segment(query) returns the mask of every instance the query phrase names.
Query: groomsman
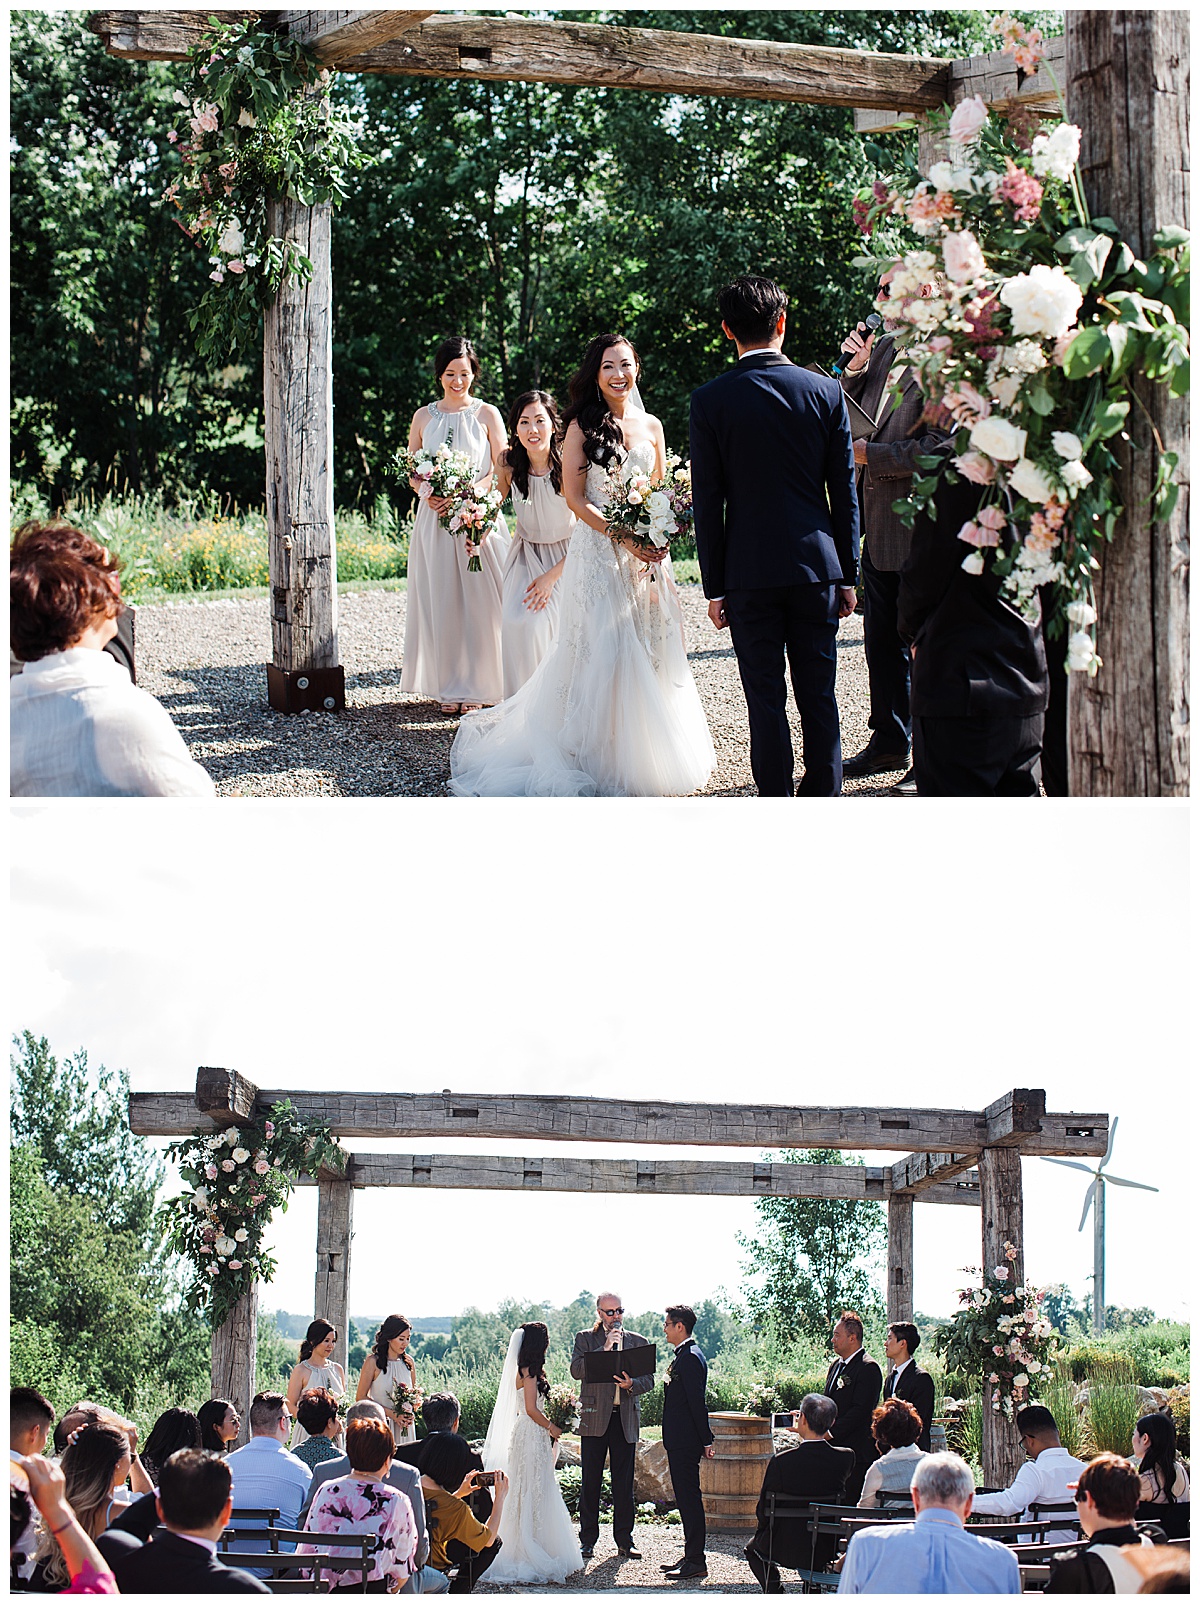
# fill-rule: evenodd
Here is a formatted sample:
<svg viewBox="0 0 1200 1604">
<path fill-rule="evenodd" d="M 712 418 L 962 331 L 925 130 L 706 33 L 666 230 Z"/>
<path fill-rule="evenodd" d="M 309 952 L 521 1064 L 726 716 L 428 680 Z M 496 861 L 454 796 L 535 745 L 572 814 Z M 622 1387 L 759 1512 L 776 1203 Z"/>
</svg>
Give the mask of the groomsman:
<svg viewBox="0 0 1200 1604">
<path fill-rule="evenodd" d="M 583 1559 L 591 1558 L 599 1533 L 599 1503 L 605 1460 L 609 1462 L 613 1502 L 613 1535 L 621 1558 L 641 1559 L 633 1545 L 634 1509 L 634 1465 L 641 1420 L 638 1395 L 653 1388 L 653 1374 L 634 1378 L 618 1370 L 614 1383 L 584 1382 L 585 1356 L 590 1352 L 648 1346 L 647 1338 L 622 1330 L 622 1302 L 617 1294 L 605 1291 L 597 1300 L 598 1321 L 592 1330 L 576 1334 L 570 1368 L 571 1375 L 580 1382 L 581 1491 L 580 1496 L 580 1540 Z"/>
<path fill-rule="evenodd" d="M 856 1464 L 846 1484 L 846 1502 L 857 1502 L 868 1466 L 878 1457 L 871 1430 L 872 1414 L 879 1400 L 882 1386 L 882 1369 L 863 1351 L 863 1322 L 853 1311 L 845 1311 L 833 1329 L 831 1345 L 837 1358 L 828 1370 L 824 1392 L 837 1403 L 838 1415 L 828 1438 L 834 1445 L 852 1448 Z"/>
<path fill-rule="evenodd" d="M 697 1317 L 690 1307 L 676 1304 L 665 1309 L 664 1334 L 675 1351 L 667 1372 L 662 1421 L 662 1441 L 667 1454 L 673 1489 L 684 1532 L 684 1558 L 680 1561 L 660 1568 L 673 1579 L 686 1580 L 708 1576 L 705 1554 L 706 1524 L 699 1479 L 699 1459 L 715 1457 L 706 1403 L 707 1361 L 692 1336 Z"/>
<path fill-rule="evenodd" d="M 887 1328 L 884 1352 L 892 1368 L 885 1382 L 883 1396 L 885 1400 L 894 1396 L 911 1404 L 921 1418 L 922 1430 L 917 1446 L 925 1452 L 930 1452 L 930 1432 L 935 1406 L 934 1382 L 931 1376 L 917 1366 L 912 1356 L 920 1342 L 920 1335 L 914 1324 L 898 1321 Z"/>
</svg>

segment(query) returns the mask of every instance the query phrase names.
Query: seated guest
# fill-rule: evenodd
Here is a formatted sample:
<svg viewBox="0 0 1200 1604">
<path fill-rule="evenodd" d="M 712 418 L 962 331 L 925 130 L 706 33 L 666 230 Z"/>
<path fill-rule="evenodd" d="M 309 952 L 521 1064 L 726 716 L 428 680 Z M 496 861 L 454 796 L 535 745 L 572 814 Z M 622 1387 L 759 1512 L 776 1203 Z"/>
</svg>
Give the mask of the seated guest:
<svg viewBox="0 0 1200 1604">
<path fill-rule="evenodd" d="M 450 1577 L 449 1592 L 471 1592 L 502 1546 L 497 1534 L 508 1485 L 504 1472 L 495 1472 L 495 1496 L 492 1513 L 486 1525 L 476 1520 L 464 1500 L 474 1486 L 477 1473 L 469 1465 L 470 1449 L 456 1435 L 440 1434 L 428 1441 L 422 1460 L 421 1483 L 425 1496 L 430 1545 L 430 1567 Z"/>
<path fill-rule="evenodd" d="M 130 1451 L 129 1488 L 122 1484 L 114 1490 L 114 1498 L 117 1503 L 129 1503 L 133 1497 L 153 1492 L 153 1485 L 138 1455 L 138 1433 L 134 1423 L 102 1405 L 88 1400 L 81 1400 L 68 1411 L 54 1429 L 53 1438 L 55 1454 L 60 1460 L 70 1441 L 84 1425 L 104 1425 L 118 1430 L 126 1437 Z"/>
<path fill-rule="evenodd" d="M 201 1447 L 205 1451 L 222 1455 L 228 1452 L 231 1444 L 236 1441 L 240 1428 L 240 1418 L 233 1404 L 223 1399 L 211 1399 L 202 1404 L 197 1413 L 201 1434 Z"/>
<path fill-rule="evenodd" d="M 913 1357 L 920 1343 L 920 1336 L 915 1324 L 900 1321 L 888 1326 L 885 1338 L 885 1354 L 893 1368 L 884 1383 L 883 1400 L 896 1397 L 911 1404 L 920 1418 L 922 1429 L 917 1441 L 918 1448 L 925 1452 L 930 1451 L 931 1443 L 930 1433 L 935 1407 L 934 1379 L 917 1365 Z"/>
<path fill-rule="evenodd" d="M 421 1455 L 429 1438 L 444 1433 L 459 1434 L 461 1407 L 455 1394 L 449 1391 L 432 1394 L 425 1399 L 421 1411 L 426 1436 L 413 1443 L 397 1445 L 396 1459 L 420 1468 Z M 467 1500 L 473 1513 L 480 1522 L 486 1524 L 492 1510 L 492 1499 L 487 1487 L 479 1487 Z M 471 1450 L 470 1467 L 481 1472 L 485 1469 L 481 1455 Z"/>
<path fill-rule="evenodd" d="M 417 1531 L 409 1499 L 386 1482 L 394 1445 L 391 1430 L 385 1418 L 357 1418 L 346 1429 L 346 1451 L 350 1469 L 345 1474 L 323 1483 L 313 1498 L 304 1529 L 316 1535 L 376 1535 L 380 1543 L 372 1554 L 366 1590 L 394 1592 L 406 1584 L 416 1569 Z M 337 1588 L 362 1588 L 362 1570 L 345 1572 L 333 1582 Z M 321 1552 L 314 1544 L 300 1543 L 297 1554 L 313 1554 Z M 319 1564 L 309 1572 L 318 1583 L 324 1579 Z"/>
<path fill-rule="evenodd" d="M 297 1418 L 305 1436 L 291 1451 L 312 1470 L 321 1462 L 342 1457 L 336 1441 L 341 1435 L 342 1427 L 338 1417 L 337 1401 L 325 1388 L 317 1387 L 307 1390 L 300 1395 Z"/>
<path fill-rule="evenodd" d="M 157 1501 L 162 1527 L 150 1542 L 116 1559 L 113 1567 L 122 1593 L 149 1594 L 182 1594 L 240 1592 L 266 1593 L 271 1590 L 250 1571 L 222 1563 L 216 1554 L 217 1543 L 229 1522 L 233 1505 L 232 1479 L 227 1461 L 200 1450 L 187 1449 L 174 1453 L 161 1467 Z"/>
<path fill-rule="evenodd" d="M 758 1526 L 754 1537 L 744 1551 L 749 1566 L 765 1592 L 783 1592 L 778 1566 L 794 1569 L 823 1569 L 831 1561 L 837 1540 L 823 1537 L 815 1542 L 802 1519 L 785 1516 L 772 1525 L 767 1512 L 767 1494 L 785 1495 L 789 1499 L 838 1504 L 855 1466 L 852 1449 L 832 1446 L 825 1438 L 837 1418 L 837 1405 L 827 1396 L 810 1393 L 803 1398 L 799 1410 L 793 1413 L 794 1428 L 802 1440 L 798 1447 L 777 1453 L 767 1464 L 756 1512 Z"/>
<path fill-rule="evenodd" d="M 872 1418 L 873 1438 L 880 1455 L 868 1468 L 859 1500 L 859 1507 L 875 1508 L 880 1506 L 879 1493 L 898 1493 L 908 1491 L 917 1467 L 925 1455 L 917 1445 L 922 1425 L 921 1417 L 912 1405 L 897 1397 L 892 1397 L 876 1408 Z"/>
<path fill-rule="evenodd" d="M 10 1390 L 10 1460 L 18 1462 L 24 1458 L 42 1456 L 55 1421 L 54 1407 L 38 1392 L 30 1387 L 15 1387 Z M 34 1524 L 31 1518 L 24 1528 L 19 1546 L 13 1545 L 12 1556 L 14 1574 L 24 1579 L 32 1573 L 37 1543 Z"/>
<path fill-rule="evenodd" d="M 115 634 L 122 605 L 116 561 L 108 551 L 66 522 L 29 522 L 16 532 L 10 558 L 11 646 L 26 668 L 10 682 L 12 796 L 214 796 L 214 787 L 207 773 L 193 760 L 166 710 L 151 695 L 133 685 L 127 672 L 102 650 Z"/>
<path fill-rule="evenodd" d="M 432 1571 L 427 1565 L 429 1546 L 426 1524 L 425 1502 L 418 1471 L 412 1466 L 401 1462 L 398 1457 L 393 1457 L 386 1477 L 388 1484 L 407 1497 L 413 1512 L 417 1535 L 416 1563 L 419 1569 L 401 1589 L 404 1593 L 444 1591 L 448 1582 L 441 1572 Z M 342 1454 L 331 1460 L 324 1460 L 314 1467 L 308 1495 L 301 1511 L 300 1522 L 303 1526 L 318 1491 L 326 1482 L 345 1476 L 351 1469 L 348 1455 Z M 374 1419 L 386 1422 L 387 1417 L 383 1408 L 371 1399 L 351 1404 L 347 1412 L 346 1427 L 361 1419 Z"/>
<path fill-rule="evenodd" d="M 1046 1593 L 1131 1593 L 1140 1591 L 1142 1576 L 1121 1549 L 1127 1545 L 1150 1546 L 1150 1537 L 1140 1537 L 1135 1524 L 1140 1490 L 1138 1471 L 1127 1459 L 1109 1452 L 1098 1455 L 1082 1470 L 1074 1493 L 1080 1524 L 1088 1542 L 1072 1553 L 1051 1559 Z"/>
<path fill-rule="evenodd" d="M 142 1461 L 151 1482 L 157 1485 L 162 1465 L 176 1452 L 186 1449 L 199 1449 L 201 1445 L 199 1423 L 196 1415 L 186 1409 L 172 1408 L 164 1412 L 154 1424 L 141 1454 Z"/>
<path fill-rule="evenodd" d="M 1001 1544 L 966 1531 L 963 1526 L 971 1512 L 974 1488 L 970 1467 L 954 1453 L 926 1455 L 917 1468 L 912 1484 L 915 1522 L 901 1521 L 858 1531 L 850 1538 L 838 1587 L 839 1593 L 930 1594 L 1022 1593 L 1022 1583 L 1016 1556 Z"/>
<path fill-rule="evenodd" d="M 289 1452 L 285 1446 L 292 1423 L 285 1396 L 276 1392 L 255 1394 L 250 1411 L 251 1441 L 228 1455 L 226 1460 L 233 1478 L 233 1504 L 235 1509 L 279 1509 L 279 1525 L 296 1530 L 311 1478 L 310 1468 Z M 268 1552 L 269 1543 L 264 1539 L 238 1539 L 230 1546 L 238 1553 Z M 236 1528 L 253 1530 L 266 1524 L 262 1521 L 237 1518 Z M 280 1543 L 281 1552 L 290 1552 L 294 1544 Z M 267 1576 L 272 1573 L 262 1570 L 255 1573 Z"/>
<path fill-rule="evenodd" d="M 128 1437 L 116 1426 L 96 1424 L 84 1426 L 73 1434 L 62 1456 L 61 1467 L 64 1478 L 64 1496 L 85 1534 L 93 1541 L 104 1532 L 120 1506 L 115 1504 L 114 1493 L 125 1481 L 130 1472 L 131 1456 Z M 35 1591 L 56 1591 L 66 1587 L 69 1578 L 66 1560 L 50 1529 L 41 1532 L 31 1586 Z"/>
<path fill-rule="evenodd" d="M 10 1459 L 10 1554 L 14 1560 L 26 1546 L 35 1506 L 41 1517 L 44 1533 L 53 1537 L 67 1582 L 55 1591 L 67 1593 L 115 1593 L 119 1590 L 112 1572 L 79 1521 L 65 1495 L 66 1479 L 60 1465 L 39 1453 Z M 13 1590 L 19 1590 L 21 1585 L 14 1572 Z"/>
<path fill-rule="evenodd" d="M 1153 1412 L 1138 1419 L 1132 1438 L 1133 1457 L 1137 1461 L 1140 1478 L 1139 1517 L 1159 1518 L 1165 1509 L 1190 1505 L 1189 1474 L 1176 1454 L 1176 1427 L 1172 1417 L 1162 1412 Z M 1185 1530 L 1167 1532 L 1170 1537 L 1188 1535 Z"/>
<path fill-rule="evenodd" d="M 919 796 L 1038 796 L 1040 755 L 1049 684 L 1039 613 L 1030 621 L 1001 595 L 1001 581 L 990 562 L 981 574 L 965 573 L 961 564 L 976 548 L 958 539 L 960 529 L 972 523 L 980 507 L 980 488 L 964 479 L 939 488 L 935 519 L 921 513 L 915 519 L 911 550 L 899 576 L 898 635 L 912 648 L 911 703 L 914 766 Z"/>
<path fill-rule="evenodd" d="M 1028 1506 L 1035 1504 L 1070 1503 L 1075 1483 L 1085 1463 L 1070 1455 L 1061 1445 L 1057 1425 L 1049 1409 L 1039 1405 L 1031 1405 L 1017 1412 L 1016 1425 L 1028 1460 L 1018 1471 L 1010 1488 L 999 1492 L 977 1494 L 974 1503 L 975 1513 L 1015 1517 L 1024 1521 L 1034 1518 Z M 1074 1527 L 1068 1526 L 1048 1533 L 1044 1541 L 1052 1543 L 1070 1542 L 1075 1536 Z"/>
</svg>

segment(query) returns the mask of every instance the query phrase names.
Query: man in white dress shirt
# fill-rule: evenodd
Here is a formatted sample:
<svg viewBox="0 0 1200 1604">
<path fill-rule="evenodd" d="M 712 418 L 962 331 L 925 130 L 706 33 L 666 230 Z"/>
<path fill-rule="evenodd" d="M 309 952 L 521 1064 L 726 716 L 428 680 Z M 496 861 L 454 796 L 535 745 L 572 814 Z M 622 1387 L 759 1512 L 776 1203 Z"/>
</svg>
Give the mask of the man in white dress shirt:
<svg viewBox="0 0 1200 1604">
<path fill-rule="evenodd" d="M 55 1420 L 54 1408 L 38 1391 L 27 1387 L 10 1388 L 10 1461 L 20 1462 L 23 1458 L 40 1456 L 44 1451 Z M 22 1579 L 28 1579 L 34 1568 L 37 1540 L 35 1522 L 31 1520 L 25 1529 L 17 1546 L 12 1552 L 12 1564 Z"/>
<path fill-rule="evenodd" d="M 1085 1466 L 1084 1462 L 1072 1456 L 1062 1447 L 1056 1422 L 1050 1410 L 1041 1405 L 1032 1405 L 1018 1412 L 1015 1422 L 1028 1458 L 1008 1488 L 1002 1491 L 975 1495 L 974 1513 L 1032 1519 L 1030 1505 L 1073 1502 L 1073 1488 Z M 1072 1525 L 1046 1533 L 1046 1542 L 1069 1542 L 1077 1535 Z"/>
</svg>

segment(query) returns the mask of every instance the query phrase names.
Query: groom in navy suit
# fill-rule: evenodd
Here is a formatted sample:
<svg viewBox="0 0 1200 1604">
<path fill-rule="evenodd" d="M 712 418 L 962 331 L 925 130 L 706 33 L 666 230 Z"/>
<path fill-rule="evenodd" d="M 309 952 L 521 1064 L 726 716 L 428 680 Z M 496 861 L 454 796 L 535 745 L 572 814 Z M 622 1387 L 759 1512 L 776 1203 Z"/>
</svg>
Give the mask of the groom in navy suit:
<svg viewBox="0 0 1200 1604">
<path fill-rule="evenodd" d="M 738 365 L 692 394 L 690 441 L 696 540 L 709 616 L 718 630 L 729 626 L 748 707 L 752 772 L 760 795 L 793 795 L 793 753 L 788 719 L 785 665 L 789 666 L 803 734 L 804 775 L 794 794 L 832 796 L 842 793 L 840 726 L 835 694 L 837 621 L 853 612 L 859 553 L 859 516 L 850 425 L 843 393 L 835 380 L 798 367 L 782 354 L 788 296 L 770 279 L 742 276 L 722 291 L 718 303 L 724 332 L 738 347 Z"/>
</svg>

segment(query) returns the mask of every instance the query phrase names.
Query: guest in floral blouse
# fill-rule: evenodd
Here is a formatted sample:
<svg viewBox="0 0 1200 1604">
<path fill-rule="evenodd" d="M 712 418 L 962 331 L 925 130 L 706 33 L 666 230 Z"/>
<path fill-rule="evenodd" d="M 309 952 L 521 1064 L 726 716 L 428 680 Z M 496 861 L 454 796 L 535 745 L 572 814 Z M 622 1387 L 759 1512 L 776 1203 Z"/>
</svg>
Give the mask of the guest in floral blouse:
<svg viewBox="0 0 1200 1604">
<path fill-rule="evenodd" d="M 297 1409 L 297 1418 L 307 1437 L 298 1445 L 290 1451 L 312 1469 L 325 1460 L 341 1457 L 341 1451 L 334 1441 L 341 1433 L 336 1400 L 328 1390 L 319 1387 L 306 1390 L 300 1396 Z"/>
<path fill-rule="evenodd" d="M 382 1421 L 370 1418 L 352 1421 L 346 1429 L 346 1450 L 351 1468 L 348 1474 L 322 1484 L 315 1495 L 304 1528 L 315 1536 L 376 1534 L 380 1542 L 371 1557 L 367 1591 L 395 1592 L 406 1583 L 414 1568 L 417 1530 L 409 1498 L 386 1482 L 394 1445 L 390 1428 Z M 362 1572 L 350 1570 L 336 1578 L 340 1588 L 362 1588 Z M 319 1545 L 300 1543 L 297 1555 L 318 1553 Z"/>
</svg>

